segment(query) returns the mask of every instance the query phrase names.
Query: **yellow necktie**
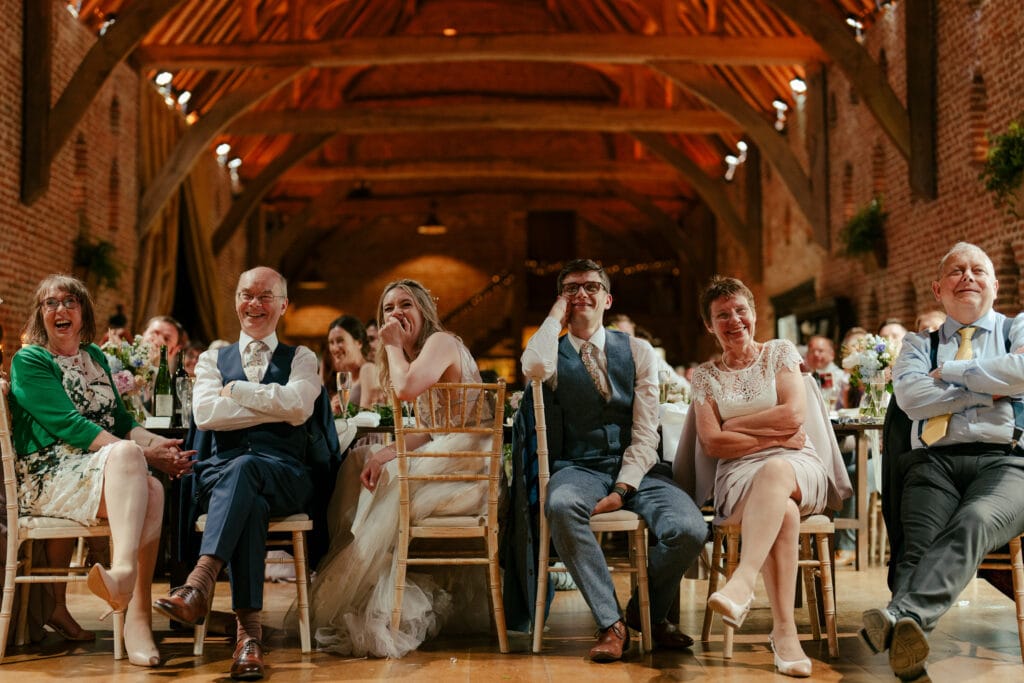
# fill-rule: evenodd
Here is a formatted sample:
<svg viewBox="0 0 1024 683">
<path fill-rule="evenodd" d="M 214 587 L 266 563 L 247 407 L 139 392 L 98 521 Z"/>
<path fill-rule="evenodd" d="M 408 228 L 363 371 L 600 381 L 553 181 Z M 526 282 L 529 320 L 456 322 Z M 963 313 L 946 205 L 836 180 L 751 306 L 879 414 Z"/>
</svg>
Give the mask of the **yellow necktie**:
<svg viewBox="0 0 1024 683">
<path fill-rule="evenodd" d="M 926 423 L 921 435 L 921 439 L 924 444 L 929 446 L 944 437 L 947 432 L 951 414 L 945 414 L 932 417 Z M 971 327 L 963 327 L 957 331 L 961 337 L 961 342 L 954 360 L 968 360 L 973 358 L 972 337 L 977 328 Z"/>
</svg>

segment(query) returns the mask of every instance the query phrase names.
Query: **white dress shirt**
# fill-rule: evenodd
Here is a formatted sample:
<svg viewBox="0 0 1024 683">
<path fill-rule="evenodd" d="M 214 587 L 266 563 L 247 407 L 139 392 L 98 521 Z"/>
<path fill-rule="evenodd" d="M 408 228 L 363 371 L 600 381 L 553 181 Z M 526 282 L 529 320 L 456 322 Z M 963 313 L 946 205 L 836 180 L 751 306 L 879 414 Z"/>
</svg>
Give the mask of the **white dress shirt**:
<svg viewBox="0 0 1024 683">
<path fill-rule="evenodd" d="M 617 481 L 638 489 L 641 480 L 658 461 L 658 424 L 659 406 L 658 357 L 653 348 L 647 341 L 630 337 L 630 348 L 635 367 L 632 433 L 631 442 L 623 454 Z M 561 330 L 561 322 L 549 316 L 529 341 L 521 359 L 524 374 L 530 379 L 541 378 L 553 391 L 557 386 L 558 337 Z M 602 326 L 589 340 L 596 348 L 595 358 L 599 369 L 607 377 L 607 357 L 605 351 L 606 333 Z M 569 342 L 577 352 L 584 341 L 569 334 Z M 564 418 L 569 420 L 570 411 L 563 411 Z"/>
<path fill-rule="evenodd" d="M 296 426 L 303 424 L 312 414 L 315 402 L 320 394 L 319 364 L 314 353 L 305 346 L 297 346 L 287 384 L 268 383 L 264 384 L 241 380 L 234 381 L 230 396 L 221 396 L 220 393 L 225 384 L 217 365 L 220 349 L 202 352 L 196 366 L 196 379 L 193 390 L 193 412 L 197 427 L 204 430 L 221 431 L 242 429 L 265 423 L 284 422 Z M 271 357 L 279 344 L 275 332 L 262 340 L 268 346 Z M 243 332 L 240 336 L 239 347 L 241 354 L 252 339 Z"/>
</svg>

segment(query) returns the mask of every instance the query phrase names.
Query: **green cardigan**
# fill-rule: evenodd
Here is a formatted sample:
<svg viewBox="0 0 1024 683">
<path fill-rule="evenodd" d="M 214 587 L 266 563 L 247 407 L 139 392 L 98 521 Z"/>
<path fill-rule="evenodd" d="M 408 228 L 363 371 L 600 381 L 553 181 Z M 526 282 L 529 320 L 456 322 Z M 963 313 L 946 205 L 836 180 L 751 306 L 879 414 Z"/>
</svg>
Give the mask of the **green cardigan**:
<svg viewBox="0 0 1024 683">
<path fill-rule="evenodd" d="M 62 371 L 48 350 L 38 344 L 22 347 L 14 356 L 11 365 L 11 392 L 12 436 L 15 449 L 20 456 L 34 453 L 58 441 L 86 451 L 102 430 L 100 426 L 81 415 L 66 393 L 62 383 Z M 113 434 L 123 439 L 137 424 L 126 409 L 115 388 L 116 403 L 114 409 L 115 424 Z M 95 343 L 82 346 L 104 370 L 113 387 L 115 387 L 105 355 Z"/>
</svg>

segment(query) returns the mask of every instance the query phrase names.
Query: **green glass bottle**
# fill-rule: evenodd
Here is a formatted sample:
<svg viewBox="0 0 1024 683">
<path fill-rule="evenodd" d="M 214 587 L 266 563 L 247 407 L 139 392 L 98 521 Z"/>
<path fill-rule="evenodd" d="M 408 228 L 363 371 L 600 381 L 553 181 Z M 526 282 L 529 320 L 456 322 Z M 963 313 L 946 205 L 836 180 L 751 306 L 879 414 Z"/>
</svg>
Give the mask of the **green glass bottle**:
<svg viewBox="0 0 1024 683">
<path fill-rule="evenodd" d="M 174 410 L 174 400 L 167 358 L 167 345 L 162 345 L 159 365 L 155 380 L 154 388 L 153 415 L 157 417 L 172 417 Z"/>
</svg>

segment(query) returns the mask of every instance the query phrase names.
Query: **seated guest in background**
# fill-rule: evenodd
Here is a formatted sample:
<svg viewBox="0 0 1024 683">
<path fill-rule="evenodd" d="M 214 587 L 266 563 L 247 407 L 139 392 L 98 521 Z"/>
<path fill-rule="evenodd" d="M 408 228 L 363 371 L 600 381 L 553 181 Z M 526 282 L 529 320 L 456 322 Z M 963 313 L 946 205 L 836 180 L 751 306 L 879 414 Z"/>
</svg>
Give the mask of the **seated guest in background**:
<svg viewBox="0 0 1024 683">
<path fill-rule="evenodd" d="M 898 320 L 891 319 L 886 321 L 879 327 L 878 335 L 891 341 L 895 353 L 899 352 L 904 338 L 908 332 L 902 323 Z"/>
<path fill-rule="evenodd" d="M 630 643 L 627 627 L 640 631 L 640 613 L 637 594 L 632 595 L 623 617 L 603 552 L 590 527 L 591 515 L 625 508 L 639 514 L 650 528 L 652 545 L 649 551 L 650 606 L 655 644 L 660 648 L 686 649 L 694 642 L 667 620 L 669 609 L 678 595 L 682 575 L 698 555 L 707 535 L 707 526 L 694 502 L 664 473 L 653 469 L 658 461 L 658 358 L 649 343 L 603 327 L 601 319 L 612 303 L 610 279 L 604 269 L 594 261 L 580 259 L 569 262 L 558 275 L 556 300 L 542 325 L 530 340 L 521 358 L 525 376 L 544 381 L 544 393 L 554 404 L 547 414 L 550 421 L 561 418 L 562 425 L 549 426 L 548 435 L 562 433 L 562 443 L 550 443 L 553 458 L 545 512 L 550 520 L 552 542 L 587 602 L 599 629 L 598 641 L 588 654 L 593 662 L 619 661 Z M 567 325 L 570 332 L 559 340 L 559 332 Z"/>
<path fill-rule="evenodd" d="M 368 408 L 377 403 L 383 403 L 385 399 L 379 387 L 375 365 L 367 358 L 371 351 L 365 329 L 359 319 L 350 315 L 343 315 L 330 323 L 328 333 L 328 346 L 333 370 L 325 380 L 329 393 L 337 391 L 335 372 L 348 372 L 350 379 L 350 389 L 349 402 L 361 408 Z M 333 394 L 332 407 L 335 414 L 344 413 L 339 394 Z"/>
<path fill-rule="evenodd" d="M 358 448 L 346 457 L 329 511 L 337 527 L 328 557 L 320 564 L 311 591 L 311 617 L 319 648 L 345 655 L 400 658 L 438 632 L 448 617 L 457 615 L 459 622 L 474 621 L 486 632 L 489 616 L 483 572 L 469 572 L 464 568 L 440 567 L 429 573 L 407 574 L 399 632 L 390 630 L 395 566 L 392 557 L 398 539 L 400 495 L 395 446 Z M 439 382 L 480 383 L 478 367 L 462 340 L 442 327 L 431 293 L 415 280 L 400 280 L 386 285 L 378 306 L 381 347 L 379 362 L 382 385 L 391 386 L 401 400 L 417 401 L 417 414 L 429 425 L 433 419 L 429 409 L 432 385 Z M 432 515 L 479 515 L 486 504 L 486 482 L 447 482 L 420 487 L 412 492 L 411 513 L 414 521 Z M 421 434 L 405 437 L 409 449 L 434 452 L 485 450 L 489 435 L 452 434 L 432 439 Z M 451 457 L 417 458 L 410 465 L 410 475 L 484 471 L 487 462 L 471 463 Z M 357 472 L 363 467 L 357 481 L 346 472 Z M 460 406 L 452 405 L 452 413 L 459 414 Z M 365 490 L 358 493 L 358 480 Z M 435 402 L 443 399 L 435 393 Z"/>
<path fill-rule="evenodd" d="M 241 273 L 236 290 L 235 307 L 241 327 L 239 343 L 203 353 L 198 360 L 192 410 L 197 428 L 212 432 L 212 452 L 194 465 L 196 499 L 207 520 L 196 565 L 183 586 L 172 589 L 170 597 L 157 600 L 154 607 L 164 615 L 191 626 L 206 618 L 210 597 L 219 572 L 227 564 L 230 568 L 232 604 L 237 620 L 236 647 L 230 673 L 235 679 L 256 680 L 264 675 L 261 616 L 268 522 L 270 518 L 303 512 L 315 489 L 306 463 L 307 423 L 322 392 L 314 353 L 306 347 L 280 344 L 275 327 L 288 305 L 286 280 L 277 272 L 264 266 Z"/>
<path fill-rule="evenodd" d="M 379 327 L 376 318 L 370 318 L 365 322 L 364 327 L 366 331 L 366 335 L 370 348 L 370 352 L 367 357 L 370 362 L 376 362 L 380 346 L 379 333 Z"/>
<path fill-rule="evenodd" d="M 620 331 L 632 337 L 642 339 L 649 342 L 654 348 L 658 364 L 657 373 L 660 387 L 664 386 L 666 395 L 689 397 L 691 388 L 688 380 L 668 363 L 664 357 L 665 349 L 655 346 L 657 342 L 648 331 L 639 327 L 625 314 L 611 314 L 607 319 L 607 328 Z"/>
<path fill-rule="evenodd" d="M 854 387 L 850 384 L 848 374 L 847 376 L 847 382 L 840 390 L 840 396 L 838 400 L 838 407 L 843 408 L 853 408 L 858 406 L 863 392 L 862 387 Z M 864 328 L 859 326 L 853 326 L 845 333 L 840 346 L 840 365 L 842 365 L 842 360 L 852 352 L 853 347 L 858 340 L 864 337 L 868 334 Z"/>
<path fill-rule="evenodd" d="M 177 353 L 187 341 L 183 326 L 171 316 L 155 316 L 149 320 L 142 336 L 144 341 L 150 344 L 150 363 L 155 369 L 159 364 L 161 347 L 166 345 L 169 368 L 172 372 L 176 369 Z"/>
<path fill-rule="evenodd" d="M 915 322 L 915 329 L 919 332 L 930 332 L 939 329 L 945 321 L 946 317 L 946 312 L 936 309 L 923 312 L 918 315 Z"/>
<path fill-rule="evenodd" d="M 94 309 L 88 291 L 79 280 L 65 275 L 50 275 L 36 288 L 34 310 L 25 326 L 28 343 L 12 359 L 11 395 L 12 439 L 18 457 L 16 465 L 20 487 L 19 506 L 23 514 L 71 519 L 82 524 L 92 524 L 101 518 L 109 520 L 112 538 L 112 563 L 109 571 L 97 563 L 90 571 L 87 586 L 115 610 L 126 610 L 124 637 L 130 663 L 142 666 L 157 666 L 161 658 L 152 637 L 150 605 L 151 585 L 157 555 L 163 511 L 163 487 L 147 473 L 147 460 L 178 464 L 175 474 L 189 471 L 191 452 L 180 451 L 181 441 L 161 438 L 137 425 L 125 408 L 114 386 L 104 354 L 92 342 L 96 334 Z M 72 640 L 88 639 L 64 608 L 54 614 L 53 628 Z M 70 557 L 70 544 L 60 548 L 61 541 L 49 541 L 48 556 Z M 64 605 L 64 584 L 54 585 L 58 605 Z"/>
<path fill-rule="evenodd" d="M 190 341 L 184 346 L 183 359 L 183 366 L 186 373 L 189 377 L 195 378 L 195 368 L 199 357 L 205 349 L 201 343 L 194 341 Z"/>
<path fill-rule="evenodd" d="M 725 523 L 740 523 L 742 543 L 740 562 L 728 583 L 709 597 L 708 605 L 730 625 L 739 629 L 751 608 L 757 574 L 762 573 L 772 612 L 773 624 L 770 641 L 777 670 L 784 675 L 803 677 L 811 675 L 811 663 L 800 646 L 794 618 L 795 587 L 797 578 L 800 517 L 822 512 L 831 501 L 837 507 L 842 494 L 824 460 L 825 454 L 817 454 L 804 429 L 806 410 L 805 386 L 800 373 L 801 358 L 792 342 L 776 339 L 761 343 L 755 340 L 756 315 L 752 292 L 739 280 L 715 276 L 701 295 L 701 312 L 706 327 L 723 349 L 721 361 L 702 364 L 694 375 L 694 403 L 698 438 L 706 453 L 717 460 L 714 490 L 715 516 Z"/>
<path fill-rule="evenodd" d="M 890 579 L 892 598 L 886 608 L 865 611 L 862 634 L 874 652 L 889 650 L 889 663 L 896 676 L 909 681 L 923 675 L 929 651 L 928 635 L 971 580 L 984 556 L 1024 531 L 1024 458 L 1015 442 L 1015 403 L 1024 393 L 1024 315 L 1011 319 L 991 309 L 999 287 L 990 257 L 978 246 L 960 241 L 942 258 L 932 291 L 949 316 L 937 332 L 937 348 L 933 350 L 931 334 L 908 335 L 893 368 L 894 396 L 911 421 L 909 453 L 887 452 L 883 493 L 890 506 L 885 516 L 892 548 Z"/>
<path fill-rule="evenodd" d="M 827 397 L 832 396 L 839 398 L 841 389 L 848 380 L 848 376 L 840 367 L 835 364 L 835 349 L 833 341 L 827 337 L 819 335 L 814 335 L 808 341 L 806 359 L 806 364 L 823 390 L 823 395 Z M 827 387 L 824 379 L 827 374 L 832 383 Z M 834 404 L 827 407 L 831 409 L 838 407 Z M 832 389 L 831 394 L 826 390 Z"/>
</svg>

